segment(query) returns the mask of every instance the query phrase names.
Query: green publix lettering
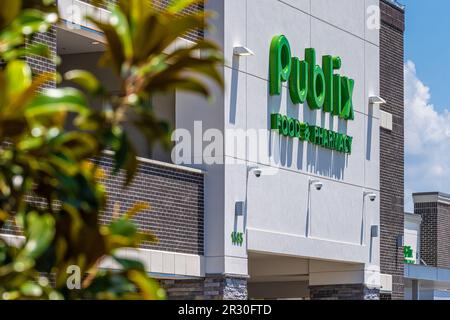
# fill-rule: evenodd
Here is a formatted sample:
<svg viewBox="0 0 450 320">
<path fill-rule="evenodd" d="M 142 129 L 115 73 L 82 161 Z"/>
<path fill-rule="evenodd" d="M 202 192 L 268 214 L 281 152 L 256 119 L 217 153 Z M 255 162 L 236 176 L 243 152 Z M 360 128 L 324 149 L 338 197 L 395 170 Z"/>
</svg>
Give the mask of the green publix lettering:
<svg viewBox="0 0 450 320">
<path fill-rule="evenodd" d="M 291 57 L 291 50 L 289 42 L 284 35 L 280 35 L 273 38 L 270 50 L 270 95 L 281 95 L 282 82 L 289 82 L 289 91 L 291 99 L 294 104 L 302 104 L 306 101 L 311 109 L 322 109 L 327 112 L 346 120 L 354 120 L 353 93 L 355 84 L 354 80 L 334 73 L 340 69 L 342 64 L 340 57 L 327 56 L 323 56 L 322 61 L 322 68 L 316 64 L 316 54 L 315 49 L 309 48 L 305 50 L 305 60 L 303 61 L 296 57 Z"/>
<path fill-rule="evenodd" d="M 334 73 L 341 68 L 342 62 L 340 57 L 322 56 L 322 68 L 316 64 L 316 54 L 315 49 L 309 48 L 305 50 L 305 61 L 291 55 L 291 48 L 289 42 L 285 36 L 281 35 L 273 38 L 270 50 L 270 95 L 281 95 L 282 82 L 287 82 L 291 99 L 294 104 L 302 104 L 307 102 L 310 109 L 315 110 L 322 109 L 326 112 L 345 120 L 354 120 L 353 94 L 355 83 L 353 79 Z M 299 122 L 298 120 L 277 114 L 273 114 L 271 121 L 271 130 L 278 130 L 282 135 L 307 141 L 325 148 L 351 154 L 353 138 L 349 136 Z"/>
<path fill-rule="evenodd" d="M 282 135 L 287 137 L 300 139 L 302 141 L 308 141 L 314 144 L 322 147 L 328 149 L 349 154 L 352 152 L 352 148 L 353 138 L 350 136 L 307 124 L 308 123 L 301 123 L 299 120 L 279 114 L 271 114 L 271 129 L 276 130 Z"/>
</svg>

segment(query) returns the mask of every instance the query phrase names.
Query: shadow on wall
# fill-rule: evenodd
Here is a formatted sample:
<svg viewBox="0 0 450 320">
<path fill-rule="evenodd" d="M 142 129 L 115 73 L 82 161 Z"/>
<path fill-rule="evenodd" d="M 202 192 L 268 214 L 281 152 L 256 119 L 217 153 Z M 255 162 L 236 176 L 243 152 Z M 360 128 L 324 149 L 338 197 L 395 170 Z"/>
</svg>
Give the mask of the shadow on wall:
<svg viewBox="0 0 450 320">
<path fill-rule="evenodd" d="M 370 161 L 371 160 L 372 140 L 373 120 L 374 110 L 374 106 L 373 104 L 369 104 L 368 115 L 367 138 L 366 155 L 366 160 Z"/>
<path fill-rule="evenodd" d="M 283 99 L 281 95 L 277 96 L 270 95 L 270 87 L 268 82 L 266 90 L 267 100 L 267 127 L 269 131 L 267 151 L 266 155 L 276 164 L 282 167 L 290 168 L 339 180 L 344 180 L 345 170 L 348 166 L 348 155 L 320 147 L 308 142 L 300 142 L 296 139 L 288 138 L 277 134 L 270 130 L 271 124 L 271 114 L 276 113 L 281 113 Z M 324 128 L 345 134 L 348 132 L 348 125 L 346 120 L 339 119 L 328 113 L 325 113 L 320 110 L 311 110 L 307 104 L 299 105 L 292 104 L 290 97 L 286 97 L 286 116 L 298 119 L 302 119 L 310 124 L 317 124 L 320 116 L 320 126 Z M 232 63 L 230 91 L 230 102 L 228 118 L 229 123 L 234 125 L 236 124 L 238 97 L 239 72 L 240 58 L 234 55 Z M 368 129 L 366 158 L 370 160 L 371 139 L 372 125 L 370 114 L 369 112 L 369 118 Z"/>
<path fill-rule="evenodd" d="M 273 131 L 270 131 L 269 148 L 269 157 L 282 167 L 294 168 L 298 170 L 339 180 L 344 180 L 345 169 L 348 165 L 348 155 L 338 152 L 322 148 L 308 142 L 302 142 L 296 139 L 281 136 Z M 335 128 L 335 117 L 329 113 L 325 113 L 320 110 L 311 110 L 307 104 L 298 105 L 293 104 L 288 96 L 286 106 L 287 116 L 297 119 L 301 119 L 310 124 L 316 124 L 318 116 L 320 116 L 320 127 L 346 134 L 348 129 L 347 121 L 339 118 L 337 128 Z M 270 115 L 273 113 L 281 113 L 282 101 L 282 96 L 270 96 L 270 88 L 268 84 L 267 89 L 267 111 L 268 119 L 267 128 L 271 127 L 271 123 Z M 298 144 L 296 159 L 294 164 L 294 144 Z M 305 161 L 305 151 L 306 153 L 306 164 Z M 278 149 L 273 147 L 278 145 Z"/>
<path fill-rule="evenodd" d="M 229 123 L 234 125 L 236 124 L 237 106 L 237 98 L 239 75 L 240 60 L 238 56 L 234 55 L 233 54 L 232 67 L 231 83 L 230 98 L 230 106 Z"/>
</svg>

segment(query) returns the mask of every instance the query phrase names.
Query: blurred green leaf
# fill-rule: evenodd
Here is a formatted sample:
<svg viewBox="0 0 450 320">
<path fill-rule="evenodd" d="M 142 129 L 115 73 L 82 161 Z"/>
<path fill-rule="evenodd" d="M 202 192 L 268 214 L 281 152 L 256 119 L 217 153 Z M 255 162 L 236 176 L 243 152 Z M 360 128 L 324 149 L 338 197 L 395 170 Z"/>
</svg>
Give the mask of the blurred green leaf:
<svg viewBox="0 0 450 320">
<path fill-rule="evenodd" d="M 117 174 L 121 169 L 125 169 L 126 173 L 125 186 L 129 185 L 132 181 L 135 174 L 137 170 L 138 164 L 136 157 L 136 152 L 133 146 L 129 141 L 127 133 L 120 128 L 116 127 L 112 129 L 110 135 L 111 139 L 110 144 L 114 153 L 114 174 Z"/>
<path fill-rule="evenodd" d="M 5 211 L 0 209 L 0 221 L 5 221 L 9 219 L 10 215 L 6 212 Z"/>
<path fill-rule="evenodd" d="M 36 298 L 41 297 L 43 293 L 43 289 L 37 284 L 30 281 L 26 281 L 20 288 L 20 290 L 23 295 L 27 297 L 32 297 Z"/>
<path fill-rule="evenodd" d="M 43 10 L 48 8 L 51 9 L 55 9 L 53 8 L 56 2 L 56 0 L 27 0 L 23 3 L 23 7 L 26 8 L 33 8 Z"/>
<path fill-rule="evenodd" d="M 118 6 L 114 6 L 111 10 L 111 15 L 109 19 L 112 27 L 114 27 L 115 31 L 120 39 L 123 47 L 123 51 L 125 59 L 132 59 L 133 55 L 132 37 L 131 36 L 129 23 L 125 15 Z"/>
<path fill-rule="evenodd" d="M 112 222 L 109 226 L 109 231 L 111 235 L 116 236 L 121 236 L 127 238 L 131 238 L 135 237 L 138 231 L 138 230 L 135 224 L 127 219 L 125 219 L 121 218 Z"/>
<path fill-rule="evenodd" d="M 21 60 L 17 60 L 10 62 L 7 66 L 5 71 L 6 75 L 7 88 L 9 96 L 13 96 L 18 94 L 22 92 L 32 85 L 32 73 L 31 69 L 25 61 Z"/>
<path fill-rule="evenodd" d="M 10 24 L 16 17 L 19 13 L 21 8 L 22 2 L 21 0 L 16 0 L 12 1 L 8 0 L 3 0 L 1 1 L 0 2 L 0 28 L 2 29 Z"/>
<path fill-rule="evenodd" d="M 93 94 L 97 94 L 101 92 L 102 88 L 101 84 L 94 74 L 88 71 L 82 70 L 71 70 L 65 74 L 65 79 L 69 81 L 71 81 L 81 86 Z"/>
<path fill-rule="evenodd" d="M 120 258 L 116 256 L 114 256 L 114 260 L 120 264 L 122 268 L 123 268 L 126 270 L 137 270 L 145 272 L 145 267 L 142 262 L 134 260 L 122 258 Z"/>
<path fill-rule="evenodd" d="M 110 66 L 116 74 L 120 75 L 122 71 L 122 66 L 125 61 L 125 56 L 122 42 L 114 27 L 106 23 L 104 23 L 100 20 L 96 20 L 89 16 L 89 20 L 97 25 L 98 28 L 103 32 L 105 37 L 107 40 L 107 50 L 100 61 L 100 65 L 105 67 Z"/>
<path fill-rule="evenodd" d="M 25 220 L 25 229 L 26 241 L 25 245 L 18 255 L 18 260 L 25 259 L 35 259 L 41 255 L 48 247 L 52 241 L 55 233 L 55 221 L 53 216 L 49 214 L 45 214 L 41 215 L 38 212 L 35 211 L 27 213 Z"/>
<path fill-rule="evenodd" d="M 86 100 L 83 94 L 78 90 L 71 88 L 61 88 L 59 89 L 47 89 L 41 94 L 36 97 L 31 103 L 26 106 L 25 113 L 26 117 L 35 117 L 43 115 L 48 115 L 63 112 L 73 112 L 85 115 L 89 113 Z"/>
<path fill-rule="evenodd" d="M 51 58 L 51 53 L 49 49 L 46 45 L 42 44 L 33 44 L 31 45 L 11 50 L 4 53 L 3 58 L 6 61 L 10 61 L 16 59 L 34 55 L 46 58 Z"/>
<path fill-rule="evenodd" d="M 139 213 L 145 210 L 146 210 L 150 209 L 150 205 L 148 203 L 142 202 L 138 202 L 134 204 L 133 205 L 129 210 L 128 209 L 124 216 L 126 219 L 130 219 L 132 218 Z"/>
<path fill-rule="evenodd" d="M 174 14 L 179 13 L 184 10 L 190 6 L 201 3 L 203 3 L 203 1 L 195 0 L 172 0 L 168 6 L 167 9 L 167 11 Z"/>
<path fill-rule="evenodd" d="M 136 270 L 131 270 L 128 274 L 129 278 L 137 285 L 140 291 L 145 299 L 154 300 L 161 300 L 166 298 L 164 290 L 160 289 L 158 284 L 153 280 L 146 276 L 145 272 L 141 272 Z"/>
</svg>

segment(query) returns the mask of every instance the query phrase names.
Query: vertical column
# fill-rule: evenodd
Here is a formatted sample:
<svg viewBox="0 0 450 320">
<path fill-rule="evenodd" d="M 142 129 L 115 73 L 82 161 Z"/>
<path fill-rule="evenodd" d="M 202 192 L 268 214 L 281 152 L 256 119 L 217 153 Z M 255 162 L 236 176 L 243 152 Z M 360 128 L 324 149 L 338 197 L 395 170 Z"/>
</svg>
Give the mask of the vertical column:
<svg viewBox="0 0 450 320">
<path fill-rule="evenodd" d="M 419 280 L 412 280 L 412 300 L 419 300 L 420 296 L 419 295 L 420 288 L 420 284 Z"/>
<path fill-rule="evenodd" d="M 169 300 L 248 300 L 247 278 L 243 277 L 237 277 L 225 275 L 211 275 L 205 278 L 182 280 L 161 280 L 161 286 L 166 290 Z"/>
<path fill-rule="evenodd" d="M 380 290 L 375 288 L 369 288 L 362 284 L 345 284 L 343 285 L 338 285 L 316 286 L 310 286 L 310 296 L 311 300 L 380 300 Z"/>
<path fill-rule="evenodd" d="M 379 269 L 369 265 L 358 264 L 337 263 L 311 260 L 309 270 L 309 282 L 310 298 L 313 300 L 379 300 L 381 283 Z"/>
<path fill-rule="evenodd" d="M 448 245 L 450 241 L 450 235 L 448 231 L 450 224 L 450 195 L 438 192 L 430 192 L 426 193 L 417 193 L 413 194 L 415 213 L 420 214 L 422 218 L 421 231 L 421 235 L 420 256 L 427 265 L 440 268 L 450 268 L 450 251 Z"/>
<path fill-rule="evenodd" d="M 404 9 L 391 1 L 385 0 L 380 0 L 381 18 L 380 43 L 380 95 L 388 102 L 380 107 L 381 110 L 393 115 L 393 125 L 392 130 L 380 128 L 380 209 L 380 265 L 382 274 L 392 275 L 392 291 L 391 298 L 402 300 L 404 296 L 403 270 L 403 248 L 397 245 L 397 237 L 404 234 L 404 80 L 404 53 Z"/>
</svg>

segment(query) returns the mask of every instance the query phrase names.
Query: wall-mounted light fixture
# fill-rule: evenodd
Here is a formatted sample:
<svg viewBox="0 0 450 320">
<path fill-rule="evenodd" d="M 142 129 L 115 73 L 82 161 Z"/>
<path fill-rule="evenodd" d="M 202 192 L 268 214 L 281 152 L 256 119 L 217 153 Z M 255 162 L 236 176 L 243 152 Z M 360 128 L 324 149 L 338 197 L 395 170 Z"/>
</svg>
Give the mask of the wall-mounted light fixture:
<svg viewBox="0 0 450 320">
<path fill-rule="evenodd" d="M 385 104 L 386 102 L 386 100 L 378 96 L 370 96 L 369 99 L 369 103 L 372 104 Z"/>
<path fill-rule="evenodd" d="M 233 54 L 237 56 L 251 56 L 255 55 L 253 51 L 248 48 L 244 46 L 235 46 L 233 50 Z"/>
<path fill-rule="evenodd" d="M 397 248 L 400 248 L 404 246 L 404 235 L 402 234 L 400 235 L 398 235 L 397 238 L 397 244 L 396 242 Z"/>
<path fill-rule="evenodd" d="M 235 215 L 238 216 L 243 216 L 244 214 L 244 203 L 245 205 L 244 201 L 236 201 L 235 204 Z"/>
<path fill-rule="evenodd" d="M 371 237 L 374 238 L 378 238 L 379 236 L 379 226 L 377 225 L 372 225 L 371 228 Z"/>
</svg>

